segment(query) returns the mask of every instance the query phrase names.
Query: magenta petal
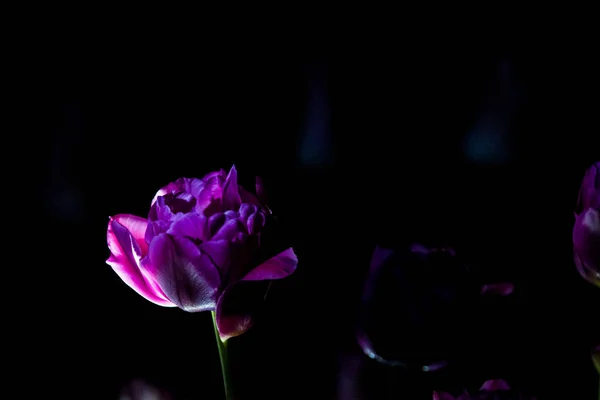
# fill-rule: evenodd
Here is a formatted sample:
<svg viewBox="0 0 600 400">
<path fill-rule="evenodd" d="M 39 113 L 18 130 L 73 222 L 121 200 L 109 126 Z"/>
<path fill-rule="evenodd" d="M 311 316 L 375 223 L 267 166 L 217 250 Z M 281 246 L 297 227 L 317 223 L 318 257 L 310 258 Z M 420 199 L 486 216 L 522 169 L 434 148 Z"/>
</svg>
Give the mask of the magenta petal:
<svg viewBox="0 0 600 400">
<path fill-rule="evenodd" d="M 578 214 L 588 208 L 600 209 L 600 160 L 587 169 L 582 182 L 579 193 L 576 210 Z"/>
<path fill-rule="evenodd" d="M 514 290 L 514 285 L 510 283 L 501 283 L 497 284 L 487 284 L 483 286 L 481 290 L 481 294 L 489 295 L 493 295 L 506 296 L 512 294 Z"/>
<path fill-rule="evenodd" d="M 237 211 L 241 204 L 241 198 L 240 196 L 237 178 L 237 171 L 234 164 L 229 172 L 224 184 L 222 197 L 221 200 L 224 207 L 228 209 Z"/>
<path fill-rule="evenodd" d="M 226 173 L 222 168 L 218 171 L 210 172 L 202 178 L 202 180 L 206 185 L 206 183 L 221 179 L 224 180 L 226 177 Z"/>
<path fill-rule="evenodd" d="M 218 270 L 209 257 L 202 255 L 199 249 L 192 240 L 182 237 L 171 237 L 164 233 L 155 237 L 149 247 L 148 266 L 155 269 L 151 272 L 155 274 L 156 279 L 163 291 L 172 302 L 185 311 L 192 312 L 211 310 L 215 308 L 220 285 L 220 279 Z"/>
<path fill-rule="evenodd" d="M 446 392 L 435 392 L 434 390 L 433 395 L 433 400 L 456 400 L 455 397 L 450 394 Z"/>
<path fill-rule="evenodd" d="M 166 233 L 173 235 L 186 236 L 195 239 L 206 240 L 207 220 L 205 216 L 191 212 L 186 214 L 178 213 Z"/>
<path fill-rule="evenodd" d="M 111 218 L 108 225 L 107 236 L 107 241 L 111 254 L 107 262 L 124 282 L 143 297 L 152 302 L 159 305 L 169 307 L 175 306 L 159 291 L 155 290 L 151 284 L 144 277 L 141 270 L 141 260 L 147 254 L 148 248 L 143 236 L 147 225 L 147 220 L 131 215 L 122 214 Z"/>
<path fill-rule="evenodd" d="M 282 279 L 292 274 L 296 269 L 298 262 L 297 256 L 296 255 L 292 248 L 288 248 L 288 249 L 271 258 L 252 270 L 243 277 L 243 280 L 249 281 L 272 280 Z"/>
<path fill-rule="evenodd" d="M 222 340 L 226 340 L 232 337 L 242 334 L 252 326 L 254 314 L 260 308 L 264 301 L 267 290 L 271 280 L 284 278 L 293 273 L 297 265 L 297 258 L 294 251 L 290 248 L 265 262 L 250 272 L 240 281 L 236 282 L 225 289 L 217 303 L 216 314 L 217 327 Z"/>
<path fill-rule="evenodd" d="M 218 300 L 216 308 L 216 321 L 220 337 L 224 342 L 228 339 L 242 334 L 252 327 L 256 311 L 259 310 L 263 303 L 269 286 L 269 281 L 239 281 L 226 288 Z"/>
<path fill-rule="evenodd" d="M 158 190 L 153 199 L 152 198 L 151 207 L 157 201 L 158 197 L 164 196 L 164 195 L 178 191 L 180 188 L 177 183 L 173 182 L 170 182 L 169 184 L 162 188 Z"/>
<path fill-rule="evenodd" d="M 600 287 L 600 212 L 590 208 L 577 216 L 573 231 L 573 242 L 575 257 L 575 263 L 580 274 L 586 279 L 592 283 Z"/>
<path fill-rule="evenodd" d="M 486 391 L 490 392 L 499 391 L 509 391 L 510 387 L 504 380 L 500 379 L 493 379 L 485 382 L 483 384 L 480 389 L 480 391 Z"/>
</svg>

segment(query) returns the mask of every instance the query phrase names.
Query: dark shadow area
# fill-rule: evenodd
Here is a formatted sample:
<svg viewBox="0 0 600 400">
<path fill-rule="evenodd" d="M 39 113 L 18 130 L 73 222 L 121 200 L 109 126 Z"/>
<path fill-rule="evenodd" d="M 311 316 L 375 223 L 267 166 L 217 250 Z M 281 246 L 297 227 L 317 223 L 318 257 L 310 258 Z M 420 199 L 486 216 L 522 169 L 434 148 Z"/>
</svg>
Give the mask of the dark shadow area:
<svg viewBox="0 0 600 400">
<path fill-rule="evenodd" d="M 533 52 L 466 46 L 460 51 L 441 48 L 395 52 L 361 49 L 318 61 L 304 54 L 278 58 L 270 48 L 254 51 L 234 48 L 224 54 L 208 49 L 199 56 L 136 54 L 119 49 L 67 65 L 48 66 L 38 78 L 35 100 L 25 109 L 23 130 L 39 136 L 34 147 L 25 139 L 15 151 L 30 182 L 26 194 L 36 199 L 42 233 L 23 267 L 34 281 L 36 313 L 20 313 L 20 325 L 35 326 L 23 371 L 46 392 L 61 398 L 114 400 L 127 381 L 142 378 L 172 393 L 175 399 L 220 399 L 222 386 L 210 313 L 192 314 L 151 304 L 126 286 L 107 264 L 106 229 L 109 216 L 125 212 L 145 217 L 156 190 L 181 176 L 192 177 L 236 164 L 241 184 L 250 188 L 257 174 L 265 180 L 270 205 L 283 228 L 282 237 L 293 245 L 301 263 L 295 275 L 272 286 L 257 327 L 231 342 L 234 377 L 248 399 L 335 399 L 341 374 L 340 354 L 362 357 L 354 339 L 356 313 L 374 245 L 416 242 L 450 245 L 486 279 L 515 282 L 515 297 L 492 318 L 486 316 L 480 327 L 462 333 L 473 346 L 458 365 L 436 373 L 409 375 L 364 358 L 359 380 L 374 399 L 430 399 L 433 389 L 456 391 L 498 377 L 539 394 L 539 399 L 593 399 L 599 385 L 588 351 L 599 339 L 600 291 L 580 277 L 573 263 L 571 236 L 577 192 L 585 169 L 600 158 L 598 145 L 596 61 L 575 50 L 558 49 Z M 439 336 L 462 329 L 452 324 L 439 327 Z"/>
</svg>

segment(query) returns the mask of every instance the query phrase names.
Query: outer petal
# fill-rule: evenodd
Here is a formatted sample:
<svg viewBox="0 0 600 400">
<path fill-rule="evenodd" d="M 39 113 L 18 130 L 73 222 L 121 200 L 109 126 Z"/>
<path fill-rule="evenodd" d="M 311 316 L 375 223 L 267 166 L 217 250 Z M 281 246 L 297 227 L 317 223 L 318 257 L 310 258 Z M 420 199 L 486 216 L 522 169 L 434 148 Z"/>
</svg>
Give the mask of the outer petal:
<svg viewBox="0 0 600 400">
<path fill-rule="evenodd" d="M 481 386 L 480 391 L 486 391 L 490 392 L 499 391 L 509 391 L 510 387 L 504 380 L 500 379 L 493 379 L 487 381 L 483 383 L 482 388 Z"/>
<path fill-rule="evenodd" d="M 286 277 L 295 271 L 297 264 L 297 257 L 292 248 L 290 248 L 270 259 L 251 271 L 241 280 L 227 287 L 217 302 L 216 315 L 217 326 L 222 340 L 226 340 L 232 337 L 242 334 L 252 326 L 254 313 L 263 303 L 270 281 Z"/>
<path fill-rule="evenodd" d="M 579 196 L 576 209 L 578 213 L 580 213 L 588 208 L 600 209 L 600 161 L 598 161 L 587 170 L 582 181 L 579 193 Z"/>
<path fill-rule="evenodd" d="M 148 215 L 149 220 L 154 221 L 160 220 L 164 221 L 168 221 L 172 219 L 174 215 L 170 208 L 167 204 L 167 200 L 166 200 L 165 196 L 160 196 L 156 198 L 153 202 Z"/>
<path fill-rule="evenodd" d="M 575 263 L 580 274 L 586 279 L 592 283 L 600 287 L 600 212 L 593 209 L 587 209 L 581 214 L 577 216 L 573 231 L 573 243 L 575 255 Z"/>
<path fill-rule="evenodd" d="M 242 203 L 237 179 L 237 171 L 234 164 L 229 172 L 224 185 L 223 190 L 222 198 L 221 198 L 223 206 L 227 209 L 237 211 Z"/>
<path fill-rule="evenodd" d="M 455 400 L 455 397 L 450 394 L 446 392 L 435 392 L 434 390 L 433 395 L 433 400 Z"/>
<path fill-rule="evenodd" d="M 155 275 L 158 283 L 163 291 L 170 300 L 179 307 L 188 312 L 214 310 L 220 287 L 220 279 L 218 270 L 209 257 L 202 255 L 199 249 L 192 240 L 182 237 L 172 237 L 164 233 L 155 237 L 150 245 L 147 268 L 153 268 L 151 273 Z"/>
<path fill-rule="evenodd" d="M 227 174 L 224 169 L 220 169 L 219 171 L 210 172 L 202 178 L 203 183 L 207 183 L 216 178 L 217 180 L 221 179 L 223 180 L 226 178 Z"/>
<path fill-rule="evenodd" d="M 375 281 L 379 274 L 381 270 L 386 264 L 390 258 L 394 256 L 395 252 L 393 250 L 377 246 L 375 249 L 371 260 L 368 278 L 365 287 L 363 294 L 363 300 L 367 300 L 373 297 L 375 285 Z"/>
<path fill-rule="evenodd" d="M 298 262 L 298 260 L 293 248 L 289 248 L 263 263 L 246 274 L 243 279 L 247 281 L 272 280 L 282 279 L 292 274 L 296 269 Z"/>
<path fill-rule="evenodd" d="M 181 189 L 180 185 L 176 182 L 171 182 L 159 190 L 158 190 L 153 199 L 152 198 L 151 207 L 155 203 L 158 197 L 163 196 L 169 193 L 178 192 L 176 191 L 182 190 Z"/>
<path fill-rule="evenodd" d="M 131 215 L 123 214 L 110 218 L 107 233 L 107 242 L 111 255 L 107 262 L 125 283 L 146 299 L 158 305 L 170 307 L 175 306 L 159 291 L 155 290 L 148 280 L 145 278 L 140 269 L 142 258 L 148 253 L 148 248 L 144 238 L 144 234 L 147 224 L 147 220 Z"/>
</svg>

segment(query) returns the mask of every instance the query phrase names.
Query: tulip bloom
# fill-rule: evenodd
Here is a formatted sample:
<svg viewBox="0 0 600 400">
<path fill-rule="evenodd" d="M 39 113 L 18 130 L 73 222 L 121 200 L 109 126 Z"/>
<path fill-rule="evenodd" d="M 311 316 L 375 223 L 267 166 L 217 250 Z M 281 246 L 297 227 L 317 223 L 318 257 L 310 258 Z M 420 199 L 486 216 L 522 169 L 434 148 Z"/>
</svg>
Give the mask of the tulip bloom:
<svg viewBox="0 0 600 400">
<path fill-rule="evenodd" d="M 600 162 L 597 162 L 587 170 L 580 188 L 578 201 L 575 213 L 575 221 L 573 232 L 574 262 L 581 276 L 596 286 L 600 287 Z"/>
<path fill-rule="evenodd" d="M 445 392 L 433 392 L 433 400 L 482 400 L 486 399 L 493 400 L 491 399 L 504 400 L 502 399 L 511 400 L 535 400 L 535 397 L 531 397 L 520 393 L 514 393 L 506 382 L 500 379 L 495 379 L 484 382 L 478 393 L 474 394 L 470 394 L 466 391 L 457 397 Z"/>
<path fill-rule="evenodd" d="M 428 248 L 420 244 L 414 244 L 404 251 L 377 247 L 372 257 L 369 274 L 364 290 L 357 334 L 357 341 L 365 354 L 376 361 L 389 366 L 416 367 L 423 371 L 432 371 L 445 367 L 452 355 L 448 353 L 462 339 L 458 333 L 440 332 L 440 327 L 466 325 L 471 319 L 475 305 L 482 295 L 498 295 L 503 296 L 513 293 L 513 285 L 509 283 L 490 284 L 482 286 L 474 282 L 467 268 L 461 264 L 452 248 Z"/>
<path fill-rule="evenodd" d="M 264 201 L 262 182 L 257 178 L 255 196 L 238 185 L 235 165 L 227 174 L 222 170 L 210 173 L 201 179 L 181 178 L 160 189 L 152 201 L 148 218 L 122 214 L 111 217 L 108 224 L 107 241 L 111 254 L 107 262 L 127 285 L 149 301 L 165 307 L 178 307 L 189 312 L 214 311 L 219 335 L 223 341 L 242 333 L 251 327 L 256 304 L 264 299 L 269 281 L 285 278 L 296 270 L 297 258 L 292 247 L 268 259 L 261 257 L 264 246 L 262 233 L 272 214 Z"/>
</svg>

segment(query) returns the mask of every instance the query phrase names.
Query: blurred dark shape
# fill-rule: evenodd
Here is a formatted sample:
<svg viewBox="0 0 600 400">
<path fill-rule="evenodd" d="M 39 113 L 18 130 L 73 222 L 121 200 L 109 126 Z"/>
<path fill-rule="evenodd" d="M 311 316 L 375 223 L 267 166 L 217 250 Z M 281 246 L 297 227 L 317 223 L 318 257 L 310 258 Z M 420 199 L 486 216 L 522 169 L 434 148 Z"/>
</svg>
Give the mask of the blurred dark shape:
<svg viewBox="0 0 600 400">
<path fill-rule="evenodd" d="M 341 354 L 339 362 L 340 368 L 337 384 L 337 399 L 340 400 L 348 400 L 346 399 L 360 400 L 365 398 L 361 391 L 359 381 L 362 365 L 362 354 Z"/>
<path fill-rule="evenodd" d="M 322 167 L 330 165 L 334 162 L 333 141 L 330 123 L 330 111 L 328 91 L 327 70 L 323 65 L 314 65 L 307 67 L 308 91 L 306 115 L 302 132 L 299 139 L 300 143 L 298 147 L 299 152 L 298 157 L 302 167 Z"/>
<path fill-rule="evenodd" d="M 484 382 L 478 392 L 479 393 L 465 391 L 460 395 L 456 397 L 446 392 L 433 392 L 433 400 L 535 400 L 537 398 L 512 389 L 503 379 L 494 379 Z"/>
<path fill-rule="evenodd" d="M 72 173 L 73 169 L 72 165 L 74 153 L 78 147 L 81 138 L 83 126 L 83 120 L 80 107 L 75 104 L 68 104 L 63 107 L 64 117 L 60 127 L 56 131 L 55 139 L 52 145 L 48 180 L 46 188 L 46 206 L 50 214 L 58 219 L 74 222 L 81 221 L 85 216 L 81 191 Z"/>
<path fill-rule="evenodd" d="M 593 361 L 596 368 L 599 374 L 600 374 L 600 344 L 593 350 L 592 357 Z"/>
<path fill-rule="evenodd" d="M 468 160 L 476 164 L 489 164 L 498 165 L 508 163 L 512 157 L 513 147 L 513 128 L 516 116 L 522 103 L 522 90 L 517 81 L 514 65 L 506 59 L 499 64 L 496 74 L 491 82 L 488 92 L 481 105 L 481 109 L 474 125 L 465 137 L 463 145 L 464 151 Z"/>
<path fill-rule="evenodd" d="M 173 400 L 173 398 L 165 391 L 141 379 L 135 379 L 126 385 L 121 391 L 117 400 Z"/>
<path fill-rule="evenodd" d="M 409 248 L 391 249 L 377 248 L 374 253 L 370 270 L 363 297 L 357 337 L 359 344 L 367 356 L 383 364 L 428 372 L 443 368 L 450 362 L 463 356 L 464 350 L 471 340 L 470 332 L 476 332 L 482 317 L 477 315 L 482 293 L 504 295 L 512 293 L 512 284 L 482 285 L 456 255 L 452 248 L 428 248 L 419 244 L 412 244 Z"/>
<path fill-rule="evenodd" d="M 573 233 L 574 260 L 578 271 L 582 277 L 600 288 L 600 161 L 594 164 L 587 170 L 580 189 L 578 201 L 575 212 L 575 221 Z"/>
</svg>

